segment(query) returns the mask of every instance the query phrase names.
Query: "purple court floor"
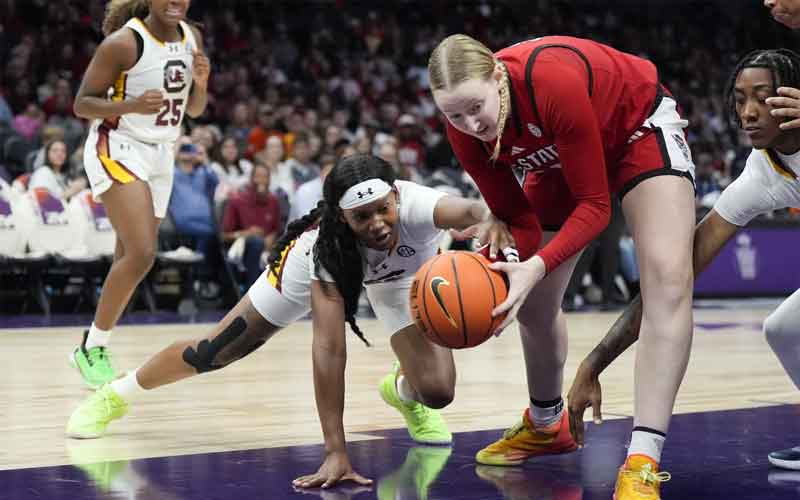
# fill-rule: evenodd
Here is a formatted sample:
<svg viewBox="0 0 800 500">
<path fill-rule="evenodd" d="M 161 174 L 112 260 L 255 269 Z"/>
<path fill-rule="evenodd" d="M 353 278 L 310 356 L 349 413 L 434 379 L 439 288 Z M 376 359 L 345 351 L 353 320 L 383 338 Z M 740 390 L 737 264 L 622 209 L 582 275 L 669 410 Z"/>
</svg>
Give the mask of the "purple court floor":
<svg viewBox="0 0 800 500">
<path fill-rule="evenodd" d="M 375 432 L 380 439 L 349 444 L 350 457 L 357 471 L 376 480 L 373 488 L 345 485 L 328 490 L 294 491 L 290 479 L 315 470 L 322 456 L 321 446 L 301 446 L 112 462 L 83 465 L 0 471 L 0 499 L 128 499 L 257 500 L 319 497 L 326 500 L 365 499 L 453 499 L 466 500 L 525 499 L 574 500 L 610 499 L 618 465 L 624 457 L 631 419 L 621 419 L 588 428 L 586 448 L 572 454 L 529 461 L 523 468 L 477 467 L 472 456 L 481 447 L 498 436 L 500 431 L 485 431 L 456 434 L 454 447 L 416 447 L 403 430 Z M 664 485 L 661 498 L 680 500 L 720 499 L 733 500 L 800 499 L 800 473 L 770 468 L 765 456 L 771 450 L 796 445 L 800 439 L 800 405 L 781 405 L 753 409 L 678 415 L 674 417 L 664 458 L 664 468 L 672 473 L 672 480 Z M 80 463 L 83 446 L 92 447 L 91 441 L 68 442 L 72 456 Z"/>
</svg>

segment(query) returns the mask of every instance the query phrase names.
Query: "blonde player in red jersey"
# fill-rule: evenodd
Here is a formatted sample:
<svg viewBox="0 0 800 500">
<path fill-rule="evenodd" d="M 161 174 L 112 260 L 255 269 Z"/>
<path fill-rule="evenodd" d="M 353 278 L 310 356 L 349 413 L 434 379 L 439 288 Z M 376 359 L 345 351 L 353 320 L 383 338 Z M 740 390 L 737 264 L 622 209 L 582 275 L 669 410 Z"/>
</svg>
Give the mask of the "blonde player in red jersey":
<svg viewBox="0 0 800 500">
<path fill-rule="evenodd" d="M 566 323 L 560 309 L 564 292 L 581 250 L 609 224 L 611 194 L 618 196 L 637 245 L 637 254 L 642 265 L 642 291 L 647 300 L 643 323 L 643 343 L 636 354 L 634 426 L 627 459 L 618 472 L 616 500 L 660 499 L 660 485 L 669 475 L 657 472 L 675 397 L 688 363 L 692 329 L 692 275 L 690 266 L 694 220 L 694 165 L 683 133 L 688 122 L 681 117 L 675 100 L 659 81 L 658 71 L 651 62 L 590 40 L 560 36 L 549 36 L 514 44 L 495 53 L 467 35 L 451 35 L 434 49 L 429 62 L 431 87 L 437 106 L 448 119 L 448 139 L 460 164 L 473 177 L 495 216 L 511 224 L 522 214 L 535 214 L 546 232 L 544 247 L 523 263 L 496 263 L 491 266 L 509 275 L 509 296 L 493 313 L 510 312 L 501 328 L 519 316 L 530 401 L 521 420 L 498 440 L 476 453 L 477 462 L 489 465 L 518 465 L 530 457 L 573 451 L 577 446 L 569 431 L 561 394 L 567 347 Z M 512 169 L 526 172 L 522 188 Z"/>
<path fill-rule="evenodd" d="M 153 265 L 159 224 L 165 215 L 172 187 L 174 164 L 174 146 L 185 114 L 195 117 L 203 113 L 206 106 L 210 64 L 202 49 L 202 39 L 198 30 L 184 21 L 191 0 L 110 0 L 103 23 L 104 39 L 95 52 L 76 96 L 74 108 L 76 115 L 92 121 L 84 152 L 84 164 L 94 197 L 101 199 L 117 236 L 114 260 L 104 284 L 93 322 L 72 354 L 71 360 L 89 386 L 95 388 L 114 379 L 115 375 L 107 350 L 110 334 L 138 284 Z"/>
</svg>

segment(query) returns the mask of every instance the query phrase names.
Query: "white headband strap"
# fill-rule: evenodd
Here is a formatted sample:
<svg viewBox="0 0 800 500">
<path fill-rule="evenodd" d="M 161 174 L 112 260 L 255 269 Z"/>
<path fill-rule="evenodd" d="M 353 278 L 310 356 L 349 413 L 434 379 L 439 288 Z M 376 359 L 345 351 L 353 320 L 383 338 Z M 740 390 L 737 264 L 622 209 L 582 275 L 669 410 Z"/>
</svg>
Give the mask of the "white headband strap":
<svg viewBox="0 0 800 500">
<path fill-rule="evenodd" d="M 368 204 L 387 195 L 391 191 L 392 187 L 382 179 L 376 178 L 372 178 L 361 182 L 349 188 L 340 199 L 339 206 L 342 209 L 351 209 Z"/>
</svg>

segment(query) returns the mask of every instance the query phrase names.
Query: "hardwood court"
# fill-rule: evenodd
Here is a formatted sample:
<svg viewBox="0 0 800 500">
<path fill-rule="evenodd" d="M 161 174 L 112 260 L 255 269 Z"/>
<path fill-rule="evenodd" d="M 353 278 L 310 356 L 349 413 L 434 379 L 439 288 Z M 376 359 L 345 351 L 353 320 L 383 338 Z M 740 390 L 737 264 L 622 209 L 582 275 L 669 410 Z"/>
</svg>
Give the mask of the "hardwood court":
<svg viewBox="0 0 800 500">
<path fill-rule="evenodd" d="M 254 354 L 228 368 L 155 390 L 132 405 L 128 416 L 111 425 L 109 435 L 98 443 L 105 461 L 321 443 L 321 433 L 314 404 L 310 349 L 312 336 L 310 322 L 300 322 L 280 333 Z M 0 428 L 5 430 L 0 451 L 0 470 L 69 464 L 69 443 L 63 432 L 69 413 L 89 393 L 68 362 L 68 354 L 80 337 L 80 328 L 0 329 L 5 362 L 5 378 L 0 387 Z M 679 413 L 745 408 L 800 402 L 800 397 L 770 351 L 759 329 L 771 306 L 695 310 L 696 328 L 691 361 L 675 409 Z M 453 432 L 501 429 L 515 423 L 526 403 L 525 375 L 517 330 L 515 326 L 478 348 L 455 352 L 458 377 L 455 402 L 442 411 Z M 393 360 L 386 333 L 376 320 L 361 320 L 362 327 L 375 347 L 367 348 L 348 330 L 349 351 L 345 427 L 350 441 L 378 439 L 367 432 L 403 427 L 401 416 L 382 402 L 377 391 L 378 380 L 390 370 Z M 174 340 L 203 336 L 210 326 L 206 324 L 119 326 L 112 340 L 114 363 L 118 370 L 133 369 Z M 619 313 L 578 313 L 568 315 L 570 343 L 565 385 L 565 393 L 580 360 L 604 333 Z M 603 377 L 604 416 L 609 419 L 633 414 L 633 349 L 614 364 Z"/>
</svg>

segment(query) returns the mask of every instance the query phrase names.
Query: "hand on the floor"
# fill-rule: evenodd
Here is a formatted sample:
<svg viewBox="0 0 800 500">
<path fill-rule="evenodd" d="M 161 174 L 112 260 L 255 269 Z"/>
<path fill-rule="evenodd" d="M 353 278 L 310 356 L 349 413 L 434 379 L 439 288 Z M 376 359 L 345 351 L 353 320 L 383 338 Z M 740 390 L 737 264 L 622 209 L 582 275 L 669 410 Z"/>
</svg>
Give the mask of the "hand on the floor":
<svg viewBox="0 0 800 500">
<path fill-rule="evenodd" d="M 583 415 L 586 409 L 591 406 L 593 410 L 593 414 L 594 424 L 602 424 L 601 407 L 602 396 L 601 387 L 598 377 L 593 372 L 584 362 L 579 367 L 572 385 L 567 396 L 568 400 L 568 408 L 570 431 L 577 444 L 583 447 L 584 441 L 584 436 Z"/>
<path fill-rule="evenodd" d="M 345 452 L 335 452 L 327 455 L 324 462 L 316 473 L 299 477 L 293 481 L 292 485 L 303 488 L 310 488 L 317 487 L 328 488 L 340 482 L 350 480 L 362 485 L 371 485 L 373 481 L 360 475 L 354 471 Z"/>
</svg>

